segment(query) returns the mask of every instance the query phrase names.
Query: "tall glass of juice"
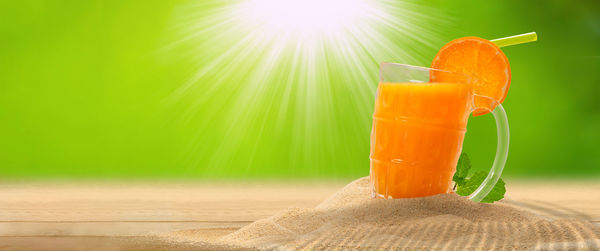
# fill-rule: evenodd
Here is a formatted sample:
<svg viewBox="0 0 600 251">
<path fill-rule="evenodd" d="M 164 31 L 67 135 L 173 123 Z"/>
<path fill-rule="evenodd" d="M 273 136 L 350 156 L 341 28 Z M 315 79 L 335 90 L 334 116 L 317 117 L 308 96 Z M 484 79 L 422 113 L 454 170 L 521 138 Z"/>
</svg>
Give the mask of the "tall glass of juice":
<svg viewBox="0 0 600 251">
<path fill-rule="evenodd" d="M 373 196 L 385 198 L 403 198 L 420 197 L 452 192 L 452 179 L 458 159 L 460 155 L 470 113 L 475 109 L 482 109 L 474 106 L 474 95 L 472 91 L 472 77 L 462 74 L 414 66 L 390 63 L 382 63 L 380 67 L 380 76 L 374 111 L 371 138 L 370 167 L 370 178 Z M 508 128 L 504 111 L 499 103 L 493 113 L 497 121 L 500 153 L 497 152 L 496 160 L 488 178 L 472 196 L 484 198 L 497 181 L 505 162 L 508 143 Z M 477 98 L 497 102 L 489 98 L 481 96 Z M 435 82 L 436 77 L 446 82 Z"/>
</svg>

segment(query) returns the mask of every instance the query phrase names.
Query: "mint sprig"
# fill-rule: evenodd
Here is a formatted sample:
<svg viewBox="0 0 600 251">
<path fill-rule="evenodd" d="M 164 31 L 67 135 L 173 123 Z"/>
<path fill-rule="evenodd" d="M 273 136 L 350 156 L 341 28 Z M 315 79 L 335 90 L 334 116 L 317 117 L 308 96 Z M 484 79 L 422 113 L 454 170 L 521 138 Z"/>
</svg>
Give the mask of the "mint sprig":
<svg viewBox="0 0 600 251">
<path fill-rule="evenodd" d="M 460 156 L 457 166 L 456 171 L 453 177 L 453 181 L 455 182 L 455 189 L 456 193 L 462 196 L 467 196 L 471 194 L 480 186 L 483 181 L 487 176 L 487 172 L 479 171 L 470 176 L 468 175 L 471 168 L 471 163 L 469 158 L 467 154 L 463 152 Z M 505 183 L 501 178 L 498 181 L 490 192 L 481 202 L 486 203 L 490 203 L 503 199 L 506 191 L 505 187 Z"/>
<path fill-rule="evenodd" d="M 453 177 L 453 181 L 455 181 L 456 185 L 463 186 L 466 181 L 467 176 L 469 171 L 471 167 L 471 163 L 469 158 L 467 154 L 463 152 L 460 156 L 458 162 L 456 169 L 456 171 Z"/>
</svg>

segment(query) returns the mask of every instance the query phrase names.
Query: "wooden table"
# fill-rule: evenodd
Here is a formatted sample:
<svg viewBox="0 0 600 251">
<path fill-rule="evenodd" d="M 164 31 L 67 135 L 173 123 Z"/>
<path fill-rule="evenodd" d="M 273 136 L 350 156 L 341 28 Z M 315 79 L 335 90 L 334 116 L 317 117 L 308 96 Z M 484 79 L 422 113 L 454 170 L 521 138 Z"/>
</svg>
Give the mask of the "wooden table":
<svg viewBox="0 0 600 251">
<path fill-rule="evenodd" d="M 264 218 L 290 206 L 303 207 L 313 207 L 350 181 L 310 182 L 241 182 L 235 183 L 199 182 L 132 182 L 76 183 L 72 182 L 0 183 L 0 249 L 25 250 L 29 249 L 44 250 L 116 250 L 181 249 L 190 249 L 183 246 L 177 247 L 150 239 L 149 235 L 186 230 L 191 233 L 201 234 L 208 238 L 216 238 L 236 230 L 258 219 Z M 509 181 L 507 197 L 516 206 L 537 210 L 540 214 L 572 216 L 586 219 L 600 225 L 600 182 L 596 180 L 574 181 Z"/>
</svg>

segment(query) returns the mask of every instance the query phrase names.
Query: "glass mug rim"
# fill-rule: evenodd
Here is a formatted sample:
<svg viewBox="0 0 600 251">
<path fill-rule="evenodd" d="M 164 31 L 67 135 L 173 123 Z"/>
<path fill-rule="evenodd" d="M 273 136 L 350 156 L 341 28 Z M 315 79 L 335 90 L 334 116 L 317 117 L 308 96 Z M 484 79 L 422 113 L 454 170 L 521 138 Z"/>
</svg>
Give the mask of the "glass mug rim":
<svg viewBox="0 0 600 251">
<path fill-rule="evenodd" d="M 432 68 L 399 63 L 387 62 L 381 62 L 379 66 L 379 82 L 382 83 L 400 84 L 415 83 L 426 83 L 449 84 L 471 84 L 478 79 L 468 74 L 450 71 Z M 456 82 L 440 82 L 430 81 L 430 78 L 426 81 L 419 80 L 411 81 L 385 81 L 383 75 L 383 68 L 388 65 L 412 71 L 428 72 L 428 77 L 431 72 L 438 72 L 455 76 L 462 78 L 464 78 L 464 81 Z"/>
<path fill-rule="evenodd" d="M 381 62 L 379 66 L 379 84 L 383 83 L 395 85 L 414 84 L 431 84 L 435 83 L 437 85 L 441 84 L 444 85 L 468 85 L 471 97 L 470 112 L 473 112 L 478 109 L 483 109 L 491 112 L 491 110 L 484 107 L 477 107 L 475 103 L 475 99 L 484 100 L 495 106 L 501 103 L 493 98 L 488 96 L 475 93 L 473 89 L 473 83 L 477 81 L 477 78 L 467 74 L 444 70 L 420 66 L 406 64 L 387 62 Z M 416 80 L 412 79 L 403 81 L 385 80 L 383 68 L 387 66 L 394 66 L 393 70 L 403 70 L 403 73 L 415 72 L 426 73 L 427 80 Z M 460 81 L 442 82 L 431 81 L 431 72 L 437 72 L 445 74 L 446 76 L 450 76 L 454 79 L 458 79 Z"/>
</svg>

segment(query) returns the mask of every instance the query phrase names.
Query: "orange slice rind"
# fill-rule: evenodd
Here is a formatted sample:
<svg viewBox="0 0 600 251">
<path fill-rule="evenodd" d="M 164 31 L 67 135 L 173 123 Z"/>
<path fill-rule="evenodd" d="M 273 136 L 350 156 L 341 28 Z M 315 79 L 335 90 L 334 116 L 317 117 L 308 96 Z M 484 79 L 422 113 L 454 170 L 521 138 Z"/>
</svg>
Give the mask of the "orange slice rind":
<svg viewBox="0 0 600 251">
<path fill-rule="evenodd" d="M 474 108 L 473 115 L 477 116 L 485 114 L 494 109 L 498 103 L 502 103 L 506 97 L 510 85 L 511 75 L 509 62 L 506 56 L 498 46 L 488 40 L 476 37 L 464 37 L 452 41 L 443 46 L 437 54 L 432 62 L 431 68 L 447 71 L 461 73 L 470 76 L 472 81 L 474 94 L 489 97 L 497 102 L 492 102 L 488 99 L 483 97 L 475 96 L 474 101 Z M 431 74 L 431 82 L 452 82 L 451 77 L 446 77 L 450 74 Z"/>
</svg>

